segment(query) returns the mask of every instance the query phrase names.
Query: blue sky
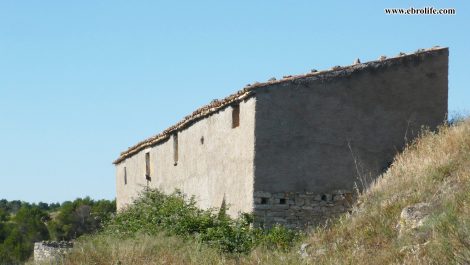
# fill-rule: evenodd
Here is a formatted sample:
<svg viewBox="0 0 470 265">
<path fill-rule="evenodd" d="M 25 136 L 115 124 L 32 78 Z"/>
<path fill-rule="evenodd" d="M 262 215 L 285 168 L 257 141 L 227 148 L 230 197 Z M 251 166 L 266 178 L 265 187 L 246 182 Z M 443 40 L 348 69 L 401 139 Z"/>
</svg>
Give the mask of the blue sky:
<svg viewBox="0 0 470 265">
<path fill-rule="evenodd" d="M 449 84 L 449 112 L 467 113 L 470 108 L 469 75 L 470 6 L 467 1 L 337 1 L 218 1 L 43 1 L 0 1 L 0 198 L 51 202 L 69 200 L 88 195 L 95 199 L 115 197 L 113 160 L 126 148 L 170 126 L 198 107 L 242 88 L 245 84 L 285 75 L 305 73 L 312 69 L 326 69 L 336 65 L 349 65 L 358 57 L 363 61 L 373 60 L 382 55 L 394 56 L 401 51 L 408 52 L 437 45 L 450 47 Z M 396 7 L 404 7 L 454 7 L 458 13 L 454 16 L 389 16 L 384 14 L 383 8 Z"/>
</svg>

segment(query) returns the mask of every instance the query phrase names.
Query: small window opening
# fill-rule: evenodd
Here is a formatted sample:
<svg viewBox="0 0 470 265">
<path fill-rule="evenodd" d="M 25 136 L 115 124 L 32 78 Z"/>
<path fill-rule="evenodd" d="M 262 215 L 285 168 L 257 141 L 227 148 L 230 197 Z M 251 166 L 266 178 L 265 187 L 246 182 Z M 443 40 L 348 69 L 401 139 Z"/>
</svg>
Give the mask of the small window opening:
<svg viewBox="0 0 470 265">
<path fill-rule="evenodd" d="M 285 198 L 281 198 L 279 202 L 281 204 L 286 204 L 286 199 Z"/>
<path fill-rule="evenodd" d="M 150 153 L 145 153 L 145 157 L 146 171 L 145 175 L 147 180 L 150 181 L 151 181 L 150 172 Z"/>
<path fill-rule="evenodd" d="M 127 185 L 127 170 L 125 166 L 124 169 L 124 184 Z"/>
<path fill-rule="evenodd" d="M 178 135 L 176 132 L 173 136 L 173 148 L 174 162 L 174 166 L 176 166 L 178 162 Z"/>
<path fill-rule="evenodd" d="M 268 204 L 268 198 L 261 198 L 261 204 Z"/>
<path fill-rule="evenodd" d="M 240 120 L 240 108 L 239 104 L 232 106 L 232 128 L 240 127 L 239 126 Z"/>
<path fill-rule="evenodd" d="M 204 136 L 201 136 L 200 141 L 201 145 L 205 144 L 204 143 Z"/>
<path fill-rule="evenodd" d="M 327 201 L 327 196 L 325 194 L 321 196 L 321 200 L 323 201 Z"/>
</svg>

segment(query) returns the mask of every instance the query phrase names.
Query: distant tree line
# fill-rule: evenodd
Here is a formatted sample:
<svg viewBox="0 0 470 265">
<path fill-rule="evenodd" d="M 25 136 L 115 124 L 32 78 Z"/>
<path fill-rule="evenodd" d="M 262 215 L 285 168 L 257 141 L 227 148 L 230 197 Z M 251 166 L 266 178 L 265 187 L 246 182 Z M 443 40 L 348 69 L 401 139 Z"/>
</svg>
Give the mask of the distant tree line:
<svg viewBox="0 0 470 265">
<path fill-rule="evenodd" d="M 29 203 L 16 200 L 10 201 L 4 199 L 0 200 L 0 264 L 20 264 L 29 259 L 33 251 L 34 242 L 45 240 L 72 240 L 82 235 L 92 233 L 98 230 L 115 214 L 116 210 L 115 201 L 103 200 L 93 200 L 87 197 L 61 203 Z"/>
</svg>

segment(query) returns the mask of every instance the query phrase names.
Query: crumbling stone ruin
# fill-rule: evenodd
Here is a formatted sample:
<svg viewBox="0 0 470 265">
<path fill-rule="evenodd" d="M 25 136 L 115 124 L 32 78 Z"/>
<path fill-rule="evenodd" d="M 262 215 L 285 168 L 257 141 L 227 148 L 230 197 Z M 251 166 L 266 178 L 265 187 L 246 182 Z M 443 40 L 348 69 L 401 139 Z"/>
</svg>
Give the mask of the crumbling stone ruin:
<svg viewBox="0 0 470 265">
<path fill-rule="evenodd" d="M 314 70 L 302 75 L 288 75 L 280 79 L 272 78 L 265 82 L 256 82 L 221 100 L 214 100 L 208 105 L 201 107 L 170 128 L 131 147 L 120 155 L 114 163 L 116 167 L 117 207 L 121 210 L 131 203 L 144 187 L 156 188 L 166 193 L 179 189 L 184 193 L 195 196 L 200 207 L 205 208 L 220 207 L 224 200 L 229 207 L 228 213 L 233 216 L 241 212 L 254 212 L 256 225 L 269 226 L 278 223 L 293 227 L 303 227 L 320 223 L 330 217 L 346 211 L 354 200 L 356 188 L 360 190 L 387 169 L 396 153 L 419 134 L 423 126 L 433 130 L 446 119 L 448 88 L 448 48 L 435 47 L 408 54 L 400 53 L 395 57 L 380 56 L 378 60 L 364 63 L 357 59 L 350 66 L 337 66 L 325 71 Z"/>
<path fill-rule="evenodd" d="M 54 241 L 44 241 L 40 242 L 36 242 L 34 245 L 34 262 L 55 261 L 59 261 L 61 257 L 69 251 L 73 246 L 73 242 L 63 241 L 58 242 Z"/>
</svg>

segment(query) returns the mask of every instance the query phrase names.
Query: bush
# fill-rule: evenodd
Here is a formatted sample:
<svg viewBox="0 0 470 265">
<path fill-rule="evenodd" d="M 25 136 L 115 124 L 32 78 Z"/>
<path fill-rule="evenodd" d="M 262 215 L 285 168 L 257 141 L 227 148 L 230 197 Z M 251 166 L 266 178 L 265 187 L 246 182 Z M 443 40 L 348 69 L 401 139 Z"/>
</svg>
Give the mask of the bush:
<svg viewBox="0 0 470 265">
<path fill-rule="evenodd" d="M 290 230 L 283 226 L 277 225 L 268 230 L 263 237 L 263 244 L 270 248 L 279 249 L 285 251 L 289 250 L 294 244 L 301 235 L 298 231 Z"/>
<path fill-rule="evenodd" d="M 190 237 L 227 253 L 249 253 L 255 246 L 262 245 L 269 248 L 287 250 L 300 238 L 301 234 L 278 225 L 268 230 L 264 230 L 253 227 L 253 217 L 249 214 L 242 214 L 234 220 L 228 216 L 224 206 L 218 213 L 215 209 L 203 210 L 197 207 L 194 197 L 188 198 L 179 191 L 166 195 L 156 190 L 149 189 L 141 194 L 134 204 L 119 214 L 104 226 L 104 234 L 123 237 L 131 237 L 137 234 L 145 234 L 154 235 L 163 233 L 174 236 Z"/>
</svg>

